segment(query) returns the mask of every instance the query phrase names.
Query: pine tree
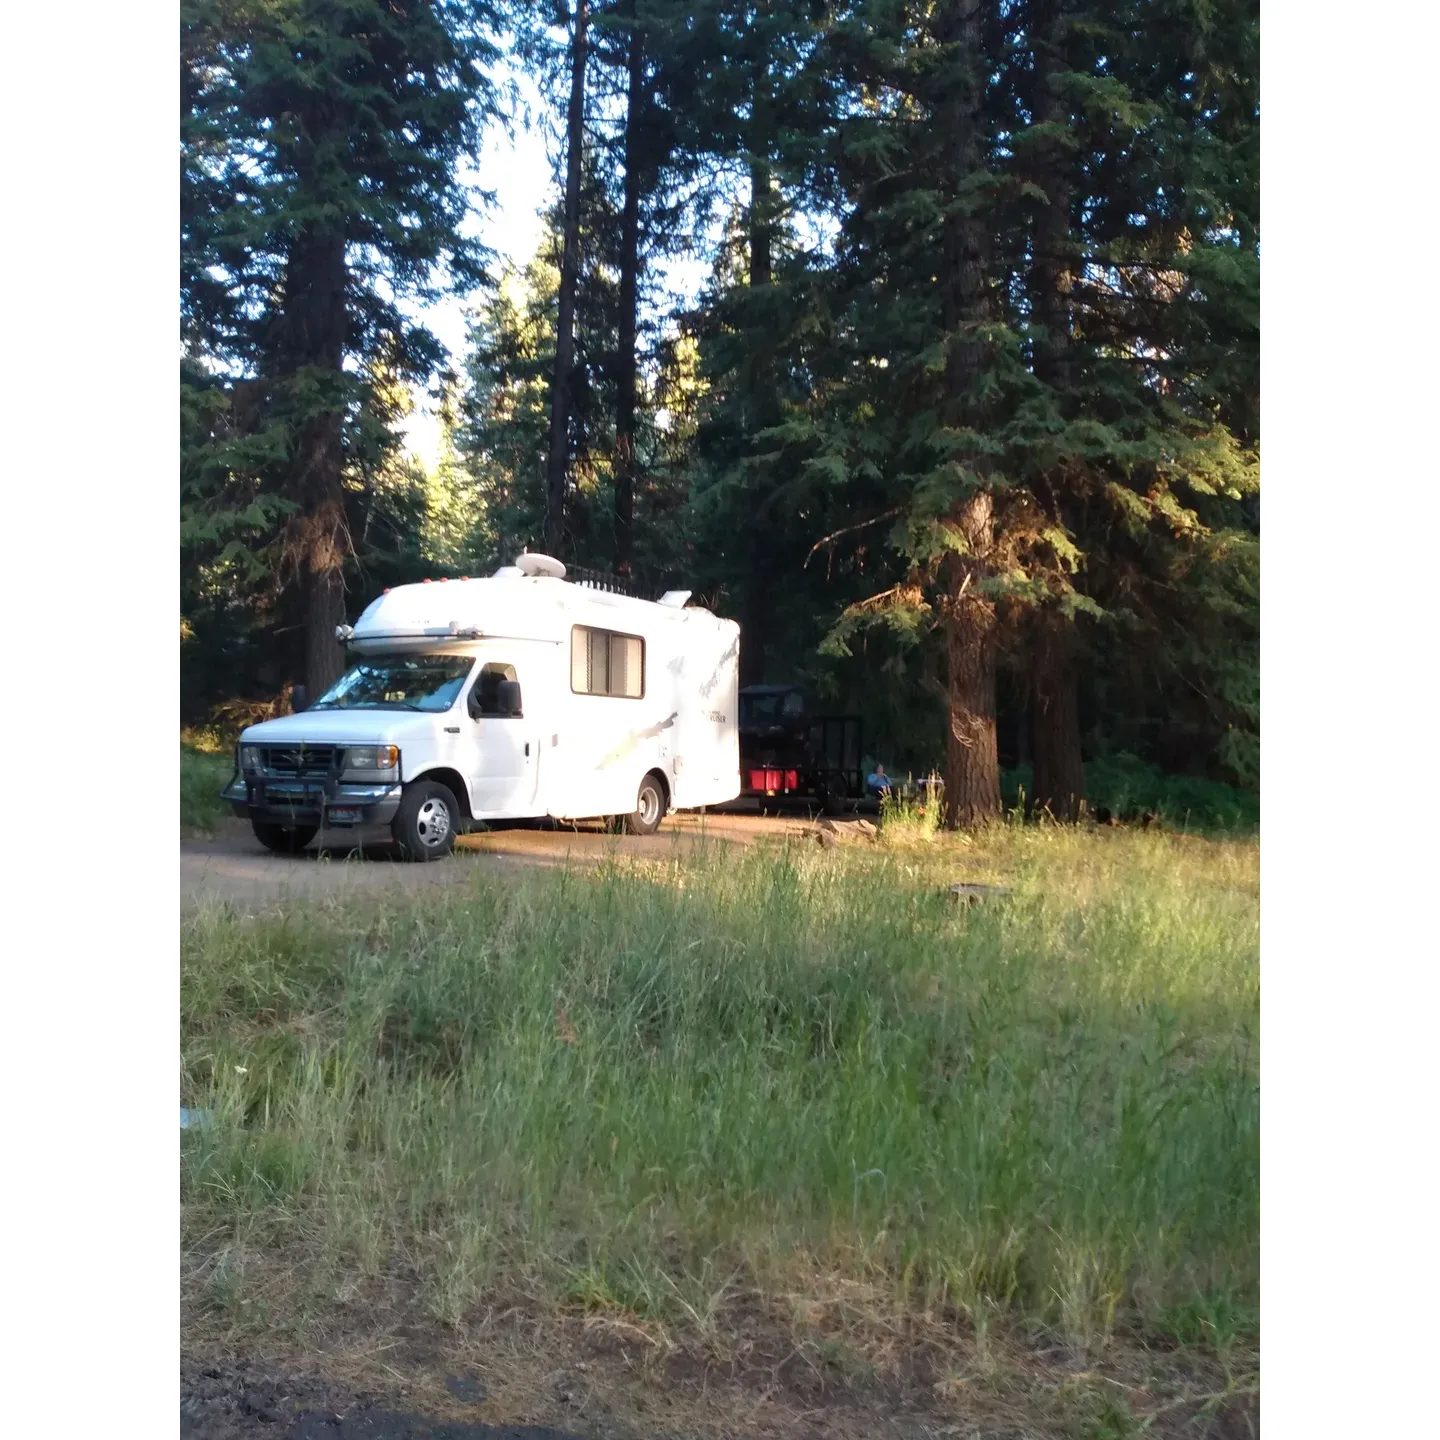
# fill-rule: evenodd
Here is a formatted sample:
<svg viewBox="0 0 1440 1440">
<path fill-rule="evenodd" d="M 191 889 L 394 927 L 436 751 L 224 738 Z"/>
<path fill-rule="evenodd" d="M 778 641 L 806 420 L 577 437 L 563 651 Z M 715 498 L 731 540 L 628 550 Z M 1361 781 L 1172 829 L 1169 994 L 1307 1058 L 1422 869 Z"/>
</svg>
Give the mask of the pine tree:
<svg viewBox="0 0 1440 1440">
<path fill-rule="evenodd" d="M 565 216 L 563 201 L 551 211 L 538 252 L 521 271 L 508 266 L 472 328 L 467 366 L 468 388 L 458 448 L 480 486 L 502 555 L 549 542 L 548 457 L 560 315 Z M 566 561 L 594 568 L 607 568 L 612 560 L 616 403 L 615 355 L 621 310 L 617 277 L 621 226 L 595 151 L 584 157 L 573 258 L 576 274 L 567 411 L 565 537 Z"/>
<path fill-rule="evenodd" d="M 830 164 L 843 218 L 839 256 L 824 278 L 804 367 L 813 378 L 806 419 L 788 433 L 811 452 L 804 465 L 831 473 L 851 544 L 886 523 L 904 571 L 867 603 L 850 607 L 832 639 L 842 649 L 863 623 L 945 642 L 949 821 L 976 824 L 998 810 L 994 660 L 1003 648 L 1026 675 L 1036 702 L 1037 787 L 1055 814 L 1075 815 L 1081 792 L 1078 692 L 1081 648 L 1075 617 L 1108 614 L 1115 565 L 1183 566 L 1187 545 L 1234 522 L 1220 512 L 1253 483 L 1253 463 L 1189 377 L 1194 354 L 1213 366 L 1217 342 L 1244 348 L 1244 337 L 1204 321 L 1207 306 L 1231 320 L 1245 303 L 1216 281 L 1246 269 L 1231 224 L 1214 225 L 1214 185 L 1201 184 L 1191 153 L 1224 170 L 1208 131 L 1214 115 L 1185 59 L 1158 65 L 1178 18 L 1140 11 L 1113 28 L 1047 0 L 988 9 L 965 2 L 922 13 L 859 5 L 833 33 L 828 63 L 849 73 L 862 99 L 841 121 Z M 1228 271 L 1215 250 L 1230 245 Z"/>
<path fill-rule="evenodd" d="M 567 551 L 565 515 L 567 483 L 571 454 L 571 419 L 574 406 L 574 320 L 579 267 L 581 188 L 585 146 L 586 71 L 589 48 L 589 0 L 575 0 L 570 21 L 570 85 L 566 126 L 566 159 L 557 324 L 546 475 L 545 537 L 547 550 L 556 557 Z"/>
<path fill-rule="evenodd" d="M 182 7 L 182 319 L 195 363 L 242 377 L 231 389 L 227 452 L 195 467 L 209 477 L 190 497 L 214 529 L 221 511 L 252 513 L 256 495 L 282 498 L 287 510 L 269 559 L 278 583 L 301 592 L 307 685 L 323 691 L 343 663 L 333 631 L 344 616 L 344 565 L 354 546 L 347 511 L 348 476 L 380 462 L 393 443 L 392 416 L 374 398 L 381 370 L 415 383 L 431 375 L 443 359 L 439 343 L 400 306 L 436 298 L 443 281 L 466 288 L 480 281 L 479 251 L 460 231 L 469 199 L 456 171 L 461 157 L 476 150 L 480 124 L 497 109 L 483 66 L 495 53 L 489 37 L 494 11 L 443 0 L 186 0 Z"/>
<path fill-rule="evenodd" d="M 1078 627 L 1083 616 L 1136 623 L 1135 604 L 1151 605 L 1157 659 L 1167 647 L 1146 590 L 1158 598 L 1211 536 L 1225 554 L 1239 553 L 1222 539 L 1240 521 L 1240 497 L 1254 487 L 1254 461 L 1227 423 L 1240 412 L 1204 395 L 1196 380 L 1243 372 L 1256 335 L 1215 325 L 1212 316 L 1244 314 L 1253 285 L 1254 240 L 1232 224 L 1234 208 L 1250 209 L 1253 166 L 1245 158 L 1258 119 L 1244 89 L 1254 49 L 1241 14 L 1219 36 L 1200 7 L 1138 5 L 1117 17 L 1070 0 L 1028 0 L 1024 44 L 1033 57 L 1024 123 L 1014 139 L 1029 184 L 1031 253 L 1025 281 L 1034 376 L 1041 386 L 1009 443 L 1034 497 L 1040 525 L 1027 555 L 1034 592 L 1024 630 L 1034 709 L 1035 805 L 1061 818 L 1074 818 L 1083 796 L 1078 695 L 1085 644 Z"/>
</svg>

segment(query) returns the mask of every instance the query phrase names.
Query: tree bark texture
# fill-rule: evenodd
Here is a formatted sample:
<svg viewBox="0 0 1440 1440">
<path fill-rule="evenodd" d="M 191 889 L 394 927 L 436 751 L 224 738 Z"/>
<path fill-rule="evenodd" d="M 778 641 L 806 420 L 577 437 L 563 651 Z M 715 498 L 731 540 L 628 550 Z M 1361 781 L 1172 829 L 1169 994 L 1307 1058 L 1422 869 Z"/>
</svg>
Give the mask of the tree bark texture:
<svg viewBox="0 0 1440 1440">
<path fill-rule="evenodd" d="M 1031 806 L 1034 814 L 1046 814 L 1067 824 L 1078 820 L 1084 796 L 1084 776 L 1080 742 L 1076 641 L 1073 622 L 1051 614 L 1041 614 L 1034 654 L 1033 692 L 1034 776 Z"/>
<path fill-rule="evenodd" d="M 983 575 L 993 536 L 993 498 L 988 490 L 977 490 L 958 509 L 954 518 L 970 549 L 970 555 L 949 557 L 946 562 L 945 632 L 947 661 L 947 713 L 944 820 L 947 828 L 975 828 L 997 818 L 1001 809 L 996 721 L 996 622 L 994 602 L 975 593 L 972 585 Z"/>
<path fill-rule="evenodd" d="M 625 169 L 622 219 L 615 476 L 615 568 L 618 575 L 627 576 L 632 572 L 634 539 L 634 492 L 636 472 L 634 437 L 638 359 L 636 351 L 638 327 L 639 214 L 644 93 L 643 36 L 637 26 L 631 30 L 628 48 L 628 86 L 624 165 Z"/>
<path fill-rule="evenodd" d="M 758 57 L 751 81 L 750 171 L 751 199 L 747 220 L 748 258 L 748 286 L 753 296 L 773 284 L 773 234 L 777 209 L 773 188 L 773 175 L 768 153 L 769 76 L 768 55 Z M 763 683 L 766 678 L 766 636 L 774 623 L 772 571 L 763 561 L 748 568 L 744 597 L 739 679 L 742 686 Z M 766 340 L 755 346 L 751 359 L 747 421 L 752 439 L 778 419 L 774 357 Z M 754 509 L 746 522 L 752 533 L 764 523 L 765 493 L 756 492 Z"/>
<path fill-rule="evenodd" d="M 546 480 L 545 537 L 547 552 L 560 557 L 564 548 L 564 513 L 569 463 L 569 426 L 573 387 L 575 302 L 579 263 L 579 237 L 586 65 L 588 45 L 588 0 L 575 0 L 571 61 L 571 88 L 567 118 L 567 162 L 555 360 Z"/>
<path fill-rule="evenodd" d="M 1073 282 L 1070 224 L 1072 184 L 1069 172 L 1070 153 L 1063 139 L 1052 133 L 1039 138 L 1034 146 L 1035 182 L 1046 198 L 1038 205 L 1034 227 L 1034 261 L 1032 269 L 1032 307 L 1041 329 L 1035 348 L 1035 373 L 1047 384 L 1064 393 L 1072 383 L 1070 355 L 1070 311 Z M 1035 20 L 1033 113 L 1037 124 L 1050 128 L 1065 127 L 1068 117 L 1067 105 L 1059 87 L 1059 77 L 1065 70 L 1066 15 L 1063 0 L 1038 0 Z"/>
<path fill-rule="evenodd" d="M 304 232 L 298 236 L 287 259 L 282 301 L 269 338 L 277 382 L 291 386 L 303 375 L 304 391 L 324 397 L 326 386 L 334 387 L 334 409 L 306 408 L 294 419 L 288 491 L 298 508 L 287 525 L 286 555 L 298 579 L 303 603 L 305 647 L 305 682 L 312 696 L 319 697 L 344 671 L 344 654 L 334 630 L 345 618 L 343 565 L 351 550 L 344 511 L 341 391 L 347 323 L 345 243 L 343 232 Z"/>
<path fill-rule="evenodd" d="M 1001 807 L 996 722 L 996 605 L 978 591 L 989 570 L 994 531 L 994 497 L 980 476 L 977 485 L 955 503 L 948 519 L 965 543 L 965 554 L 953 554 L 942 564 L 942 621 L 946 643 L 947 730 L 944 821 L 948 828 L 974 828 L 999 817 Z M 946 371 L 948 423 L 958 428 L 976 422 L 970 391 L 986 362 L 985 343 L 977 331 L 988 305 L 984 220 L 977 214 L 956 209 L 945 218 L 942 241 L 942 306 L 949 343 Z M 952 199 L 981 164 L 980 118 L 983 76 L 980 0 L 951 0 L 941 37 L 953 45 L 949 90 L 941 110 L 947 133 Z"/>
<path fill-rule="evenodd" d="M 753 287 L 769 286 L 773 278 L 772 250 L 773 204 L 771 167 L 767 161 L 758 158 L 752 159 L 750 167 L 751 201 L 749 220 L 749 284 Z"/>
<path fill-rule="evenodd" d="M 1037 123 L 1048 129 L 1035 143 L 1033 180 L 1045 199 L 1037 207 L 1034 225 L 1034 261 L 1031 273 L 1032 310 L 1039 324 L 1034 355 L 1035 375 L 1054 391 L 1063 411 L 1074 381 L 1070 332 L 1074 269 L 1070 213 L 1073 195 L 1069 149 L 1058 133 L 1068 122 L 1068 108 L 1058 82 L 1066 67 L 1067 16 L 1064 0 L 1037 0 L 1034 21 L 1034 90 L 1031 109 Z M 1084 794 L 1078 707 L 1078 676 L 1076 623 L 1045 606 L 1037 618 L 1032 694 L 1034 742 L 1034 810 L 1067 822 L 1078 820 Z M 1064 524 L 1058 507 L 1065 477 L 1050 476 L 1051 521 Z"/>
</svg>

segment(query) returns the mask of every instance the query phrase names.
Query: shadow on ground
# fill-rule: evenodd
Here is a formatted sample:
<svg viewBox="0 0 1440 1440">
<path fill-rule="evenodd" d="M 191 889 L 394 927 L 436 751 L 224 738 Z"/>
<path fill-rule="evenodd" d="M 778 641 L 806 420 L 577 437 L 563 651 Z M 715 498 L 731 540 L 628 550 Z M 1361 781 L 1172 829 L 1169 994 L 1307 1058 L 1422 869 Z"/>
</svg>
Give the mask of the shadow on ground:
<svg viewBox="0 0 1440 1440">
<path fill-rule="evenodd" d="M 197 1370 L 181 1367 L 180 1440 L 349 1440 L 584 1440 L 576 1433 L 543 1426 L 487 1424 L 481 1421 L 430 1418 L 417 1413 L 391 1409 L 319 1379 L 278 1379 L 253 1373 L 243 1363 L 230 1370 L 213 1367 Z M 472 1375 L 448 1378 L 447 1386 L 460 1402 L 478 1407 L 485 1399 L 484 1388 Z"/>
</svg>

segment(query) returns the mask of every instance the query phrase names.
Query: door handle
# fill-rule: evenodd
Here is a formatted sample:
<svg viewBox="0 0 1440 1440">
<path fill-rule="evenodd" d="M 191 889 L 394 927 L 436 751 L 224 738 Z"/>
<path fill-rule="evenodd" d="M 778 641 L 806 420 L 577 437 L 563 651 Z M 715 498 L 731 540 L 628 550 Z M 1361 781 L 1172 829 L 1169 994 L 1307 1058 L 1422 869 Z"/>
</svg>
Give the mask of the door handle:
<svg viewBox="0 0 1440 1440">
<path fill-rule="evenodd" d="M 527 759 L 530 755 L 531 747 L 530 742 L 525 742 L 524 753 Z"/>
</svg>

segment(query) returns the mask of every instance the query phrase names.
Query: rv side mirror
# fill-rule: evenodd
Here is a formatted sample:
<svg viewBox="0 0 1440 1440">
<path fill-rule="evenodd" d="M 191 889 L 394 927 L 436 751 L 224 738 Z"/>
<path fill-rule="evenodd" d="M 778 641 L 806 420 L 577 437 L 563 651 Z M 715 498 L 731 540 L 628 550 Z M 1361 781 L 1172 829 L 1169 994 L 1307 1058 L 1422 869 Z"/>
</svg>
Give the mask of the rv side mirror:
<svg viewBox="0 0 1440 1440">
<path fill-rule="evenodd" d="M 516 681 L 504 680 L 499 683 L 496 696 L 498 709 L 501 715 L 508 717 L 520 716 L 522 712 L 522 698 L 520 684 Z"/>
<path fill-rule="evenodd" d="M 291 704 L 293 713 L 300 713 L 308 709 L 308 694 L 306 685 L 295 685 L 292 690 Z"/>
</svg>

